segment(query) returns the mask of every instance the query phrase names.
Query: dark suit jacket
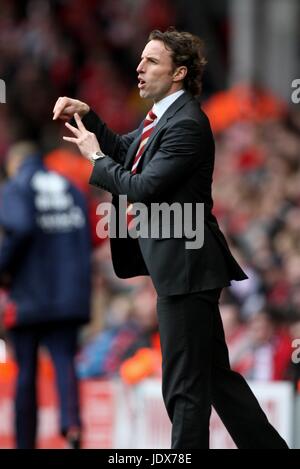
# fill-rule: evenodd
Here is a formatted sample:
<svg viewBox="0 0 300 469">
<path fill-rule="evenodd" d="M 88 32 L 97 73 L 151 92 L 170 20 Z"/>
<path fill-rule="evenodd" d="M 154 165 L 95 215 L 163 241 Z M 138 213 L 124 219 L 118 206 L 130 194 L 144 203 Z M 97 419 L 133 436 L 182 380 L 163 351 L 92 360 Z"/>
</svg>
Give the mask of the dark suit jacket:
<svg viewBox="0 0 300 469">
<path fill-rule="evenodd" d="M 205 203 L 204 245 L 198 249 L 186 249 L 186 237 L 175 238 L 172 225 L 168 239 L 160 234 L 154 238 L 124 239 L 111 239 L 112 260 L 116 274 L 121 278 L 127 278 L 139 275 L 150 275 L 159 296 L 182 294 L 227 286 L 231 279 L 240 280 L 247 278 L 231 254 L 225 240 L 211 211 L 213 204 L 211 193 L 212 177 L 214 165 L 214 141 L 208 119 L 195 99 L 189 93 L 183 93 L 167 110 L 157 124 L 147 143 L 136 174 L 132 174 L 130 170 L 138 147 L 143 126 L 131 133 L 121 136 L 114 133 L 91 111 L 84 117 L 83 122 L 90 131 L 95 133 L 103 151 L 108 156 L 96 161 L 90 180 L 91 184 L 113 193 L 113 203 L 118 210 L 118 195 L 126 194 L 130 202 L 142 202 L 150 206 L 151 202 L 190 203 L 194 208 L 196 203 Z"/>
</svg>

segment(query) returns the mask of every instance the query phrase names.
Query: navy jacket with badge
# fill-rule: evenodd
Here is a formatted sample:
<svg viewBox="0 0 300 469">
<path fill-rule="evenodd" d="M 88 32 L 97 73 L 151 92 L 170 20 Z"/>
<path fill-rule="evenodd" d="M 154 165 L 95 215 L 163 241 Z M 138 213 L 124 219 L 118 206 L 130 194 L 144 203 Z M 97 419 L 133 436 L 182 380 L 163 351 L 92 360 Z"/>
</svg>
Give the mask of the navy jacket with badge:
<svg viewBox="0 0 300 469">
<path fill-rule="evenodd" d="M 0 226 L 3 232 L 0 247 L 0 274 L 3 278 L 8 275 L 10 279 L 10 294 L 11 302 L 8 309 L 10 316 L 5 323 L 10 327 L 44 322 L 67 321 L 85 322 L 89 318 L 90 303 L 90 236 L 84 196 L 63 177 L 46 169 L 39 157 L 27 157 L 15 176 L 4 185 L 0 201 Z"/>
</svg>

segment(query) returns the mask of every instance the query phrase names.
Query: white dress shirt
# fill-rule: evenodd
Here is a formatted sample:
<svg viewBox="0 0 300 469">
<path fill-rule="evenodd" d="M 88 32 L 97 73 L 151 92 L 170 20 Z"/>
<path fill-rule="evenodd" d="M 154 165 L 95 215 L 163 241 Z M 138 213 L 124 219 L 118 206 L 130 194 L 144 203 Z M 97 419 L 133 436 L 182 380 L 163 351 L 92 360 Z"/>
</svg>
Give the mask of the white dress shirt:
<svg viewBox="0 0 300 469">
<path fill-rule="evenodd" d="M 186 90 L 182 89 L 169 95 L 154 104 L 152 110 L 157 117 L 154 122 L 155 126 L 157 123 L 163 115 L 175 100 L 181 96 L 185 91 Z"/>
</svg>

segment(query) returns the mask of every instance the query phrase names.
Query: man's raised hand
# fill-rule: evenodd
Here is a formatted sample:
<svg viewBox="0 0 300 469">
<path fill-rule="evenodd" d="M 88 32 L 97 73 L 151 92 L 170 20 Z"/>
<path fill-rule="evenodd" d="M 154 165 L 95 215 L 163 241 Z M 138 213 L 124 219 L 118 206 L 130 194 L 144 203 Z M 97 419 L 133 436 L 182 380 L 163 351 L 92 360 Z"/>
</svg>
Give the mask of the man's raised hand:
<svg viewBox="0 0 300 469">
<path fill-rule="evenodd" d="M 81 120 L 80 116 L 75 112 L 74 116 L 77 126 L 77 128 L 68 123 L 69 122 L 65 123 L 66 127 L 73 133 L 73 137 L 63 136 L 63 139 L 71 143 L 75 143 L 78 147 L 83 156 L 90 160 L 93 153 L 101 150 L 99 143 L 94 133 L 89 132 L 85 127 Z"/>
<path fill-rule="evenodd" d="M 81 117 L 88 113 L 90 109 L 87 104 L 78 100 L 67 97 L 59 97 L 55 104 L 53 111 L 53 120 L 59 119 L 66 120 L 71 119 L 74 115 L 76 113 Z"/>
</svg>

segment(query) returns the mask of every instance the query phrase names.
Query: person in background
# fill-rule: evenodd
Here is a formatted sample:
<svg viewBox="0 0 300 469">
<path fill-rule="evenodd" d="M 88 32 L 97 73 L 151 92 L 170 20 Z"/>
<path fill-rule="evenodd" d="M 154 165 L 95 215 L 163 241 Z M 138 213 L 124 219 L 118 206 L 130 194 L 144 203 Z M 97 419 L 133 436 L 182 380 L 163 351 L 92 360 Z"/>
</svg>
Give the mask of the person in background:
<svg viewBox="0 0 300 469">
<path fill-rule="evenodd" d="M 226 339 L 228 346 L 230 362 L 232 369 L 242 374 L 247 380 L 264 381 L 283 380 L 287 378 L 287 372 L 289 368 L 292 353 L 291 344 L 291 339 L 285 327 L 276 324 L 271 314 L 267 309 L 258 311 L 252 316 L 248 322 L 241 322 L 238 305 L 232 304 L 222 304 L 220 310 Z"/>
<path fill-rule="evenodd" d="M 140 291 L 136 292 L 133 300 L 134 308 L 134 316 L 136 320 L 142 328 L 143 332 L 140 336 L 140 338 L 134 345 L 130 353 L 123 362 L 120 367 L 120 375 L 123 381 L 128 384 L 136 384 L 149 377 L 157 377 L 161 378 L 161 350 L 156 311 L 156 301 L 155 292 L 152 285 L 148 283 Z"/>
<path fill-rule="evenodd" d="M 0 203 L 0 223 L 3 233 L 0 248 L 0 275 L 2 284 L 9 288 L 9 300 L 4 313 L 3 321 L 10 339 L 18 367 L 18 371 L 15 394 L 15 424 L 16 446 L 20 449 L 35 448 L 37 432 L 37 397 L 36 382 L 38 349 L 41 344 L 46 345 L 49 350 L 55 367 L 60 409 L 60 431 L 67 439 L 71 448 L 79 448 L 81 439 L 81 424 L 79 408 L 78 383 L 75 373 L 74 358 L 77 351 L 77 337 L 79 326 L 89 320 L 90 300 L 90 236 L 84 196 L 63 177 L 46 169 L 34 143 L 22 141 L 12 145 L 7 155 L 6 164 L 8 180 L 2 188 Z"/>
<path fill-rule="evenodd" d="M 269 311 L 266 309 L 258 312 L 251 318 L 248 324 L 247 337 L 248 343 L 240 355 L 233 368 L 242 373 L 248 380 L 263 381 L 273 381 L 286 379 L 288 369 L 290 365 L 292 353 L 291 339 L 286 328 L 280 327 L 276 324 Z"/>
</svg>

